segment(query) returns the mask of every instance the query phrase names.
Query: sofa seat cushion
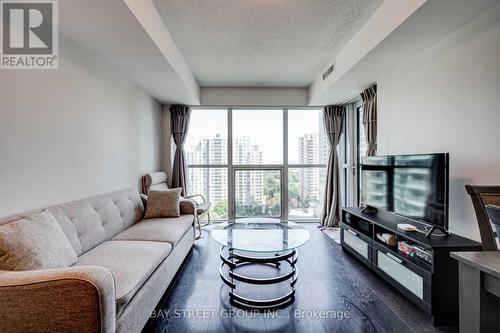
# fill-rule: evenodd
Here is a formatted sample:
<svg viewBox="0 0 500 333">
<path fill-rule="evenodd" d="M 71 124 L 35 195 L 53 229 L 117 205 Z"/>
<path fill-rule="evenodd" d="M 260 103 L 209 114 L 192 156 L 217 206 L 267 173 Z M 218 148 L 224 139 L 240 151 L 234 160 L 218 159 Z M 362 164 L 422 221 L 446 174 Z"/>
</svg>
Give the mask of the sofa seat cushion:
<svg viewBox="0 0 500 333">
<path fill-rule="evenodd" d="M 175 246 L 185 233 L 192 227 L 194 219 L 194 215 L 182 215 L 177 218 L 163 218 L 145 219 L 137 223 L 128 229 L 122 232 L 113 238 L 113 240 L 139 240 L 148 241 L 167 242 Z"/>
<path fill-rule="evenodd" d="M 168 243 L 162 242 L 134 241 L 108 241 L 101 244 L 79 257 L 77 263 L 73 266 L 86 266 L 91 265 L 104 267 L 110 270 L 115 280 L 116 292 L 116 303 L 117 315 L 119 315 L 123 309 L 145 282 L 172 250 L 172 246 Z"/>
</svg>

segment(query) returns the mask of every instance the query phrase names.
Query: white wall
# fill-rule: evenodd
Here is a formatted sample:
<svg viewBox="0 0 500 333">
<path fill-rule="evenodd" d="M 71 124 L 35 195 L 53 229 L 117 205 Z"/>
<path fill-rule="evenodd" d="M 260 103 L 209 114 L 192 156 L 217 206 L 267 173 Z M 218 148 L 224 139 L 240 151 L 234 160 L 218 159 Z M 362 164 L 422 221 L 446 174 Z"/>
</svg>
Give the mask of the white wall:
<svg viewBox="0 0 500 333">
<path fill-rule="evenodd" d="M 472 205 L 464 189 L 465 184 L 500 185 L 500 7 L 499 5 L 462 28 L 416 58 L 378 81 L 378 99 L 379 121 L 378 145 L 380 154 L 442 152 L 450 152 L 450 227 L 453 232 L 479 240 L 479 233 Z"/>
<path fill-rule="evenodd" d="M 137 187 L 141 174 L 159 168 L 161 159 L 161 106 L 146 93 L 109 66 L 80 48 L 69 40 L 60 39 L 60 61 L 58 70 L 0 70 L 0 216 L 6 215 L 128 187 Z"/>
<path fill-rule="evenodd" d="M 308 106 L 308 89 L 304 88 L 201 88 L 201 105 L 207 106 L 211 105 L 222 106 Z"/>
</svg>

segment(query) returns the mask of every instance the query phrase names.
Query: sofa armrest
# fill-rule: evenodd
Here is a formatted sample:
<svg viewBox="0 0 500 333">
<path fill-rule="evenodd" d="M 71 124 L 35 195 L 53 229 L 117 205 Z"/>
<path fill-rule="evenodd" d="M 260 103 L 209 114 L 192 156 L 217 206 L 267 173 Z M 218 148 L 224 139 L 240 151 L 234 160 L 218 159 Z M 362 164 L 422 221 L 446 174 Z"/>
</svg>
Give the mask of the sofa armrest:
<svg viewBox="0 0 500 333">
<path fill-rule="evenodd" d="M 82 266 L 59 269 L 32 271 L 0 271 L 0 324 L 2 332 L 115 332 L 116 317 L 115 290 L 114 279 L 110 271 L 105 268 L 96 266 Z"/>
<path fill-rule="evenodd" d="M 181 197 L 180 204 L 180 213 L 183 215 L 187 215 L 187 214 L 196 216 L 196 204 L 193 200 L 182 198 Z"/>
</svg>

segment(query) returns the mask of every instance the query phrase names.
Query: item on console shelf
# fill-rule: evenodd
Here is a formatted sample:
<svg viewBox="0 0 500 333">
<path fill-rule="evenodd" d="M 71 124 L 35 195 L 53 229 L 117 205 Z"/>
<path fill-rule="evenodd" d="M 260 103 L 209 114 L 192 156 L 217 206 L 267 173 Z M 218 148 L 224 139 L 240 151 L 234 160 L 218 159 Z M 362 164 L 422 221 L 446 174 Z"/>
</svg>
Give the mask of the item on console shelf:
<svg viewBox="0 0 500 333">
<path fill-rule="evenodd" d="M 413 225 L 405 223 L 400 223 L 402 224 L 397 224 L 397 228 L 398 228 L 404 231 L 417 231 L 417 228 Z"/>
<path fill-rule="evenodd" d="M 416 257 L 417 257 L 428 263 L 432 263 L 432 255 L 429 251 L 422 247 L 417 245 L 415 245 L 414 248 Z"/>
<path fill-rule="evenodd" d="M 398 251 L 406 256 L 413 258 L 415 254 L 415 247 L 413 243 L 409 241 L 399 241 L 398 244 Z"/>
<path fill-rule="evenodd" d="M 386 233 L 377 233 L 376 235 L 378 239 L 390 246 L 394 246 L 393 247 L 397 246 L 397 242 L 396 238 L 394 234 Z"/>
</svg>

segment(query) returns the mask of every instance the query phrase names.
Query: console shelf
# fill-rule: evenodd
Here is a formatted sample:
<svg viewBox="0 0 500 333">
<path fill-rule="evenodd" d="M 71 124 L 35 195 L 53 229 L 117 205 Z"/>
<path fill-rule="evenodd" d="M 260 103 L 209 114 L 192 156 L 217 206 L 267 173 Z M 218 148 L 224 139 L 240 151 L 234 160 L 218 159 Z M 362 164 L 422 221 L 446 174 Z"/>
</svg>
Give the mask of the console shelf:
<svg viewBox="0 0 500 333">
<path fill-rule="evenodd" d="M 397 224 L 406 223 L 414 225 L 422 231 L 426 225 L 382 211 L 371 213 L 363 213 L 360 207 L 347 207 L 342 210 L 341 237 L 341 245 L 344 250 L 352 254 L 378 274 L 399 291 L 429 314 L 435 326 L 458 325 L 458 263 L 450 257 L 450 252 L 457 251 L 481 251 L 481 244 L 466 238 L 456 235 L 445 237 L 432 236 L 427 239 L 423 233 L 417 232 L 406 232 L 397 228 Z M 411 257 L 398 251 L 398 246 L 390 246 L 377 238 L 377 233 L 386 233 L 394 235 L 397 242 L 406 242 L 417 246 L 424 254 L 425 260 L 415 255 Z"/>
</svg>

